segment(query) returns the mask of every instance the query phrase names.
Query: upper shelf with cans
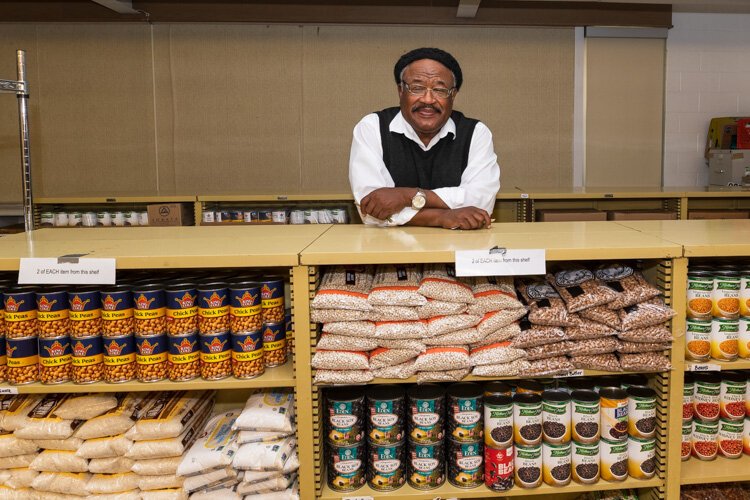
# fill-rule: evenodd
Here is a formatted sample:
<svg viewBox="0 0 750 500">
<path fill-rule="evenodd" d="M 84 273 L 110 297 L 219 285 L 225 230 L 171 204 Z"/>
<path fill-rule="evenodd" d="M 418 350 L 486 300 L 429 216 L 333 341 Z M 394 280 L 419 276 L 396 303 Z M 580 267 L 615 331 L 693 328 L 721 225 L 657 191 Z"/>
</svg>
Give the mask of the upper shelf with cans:
<svg viewBox="0 0 750 500">
<path fill-rule="evenodd" d="M 0 379 L 14 386 L 34 383 L 55 384 L 71 381 L 75 384 L 88 384 L 102 381 L 115 384 L 137 380 L 143 382 L 173 381 L 183 382 L 199 378 L 214 381 L 233 376 L 239 380 L 261 376 L 266 369 L 284 365 L 292 351 L 291 311 L 285 307 L 288 285 L 286 276 L 241 274 L 208 274 L 196 272 L 188 275 L 174 273 L 134 275 L 114 285 L 69 287 L 55 286 L 18 286 L 12 281 L 0 281 L 0 295 L 4 307 L 0 319 Z"/>
</svg>

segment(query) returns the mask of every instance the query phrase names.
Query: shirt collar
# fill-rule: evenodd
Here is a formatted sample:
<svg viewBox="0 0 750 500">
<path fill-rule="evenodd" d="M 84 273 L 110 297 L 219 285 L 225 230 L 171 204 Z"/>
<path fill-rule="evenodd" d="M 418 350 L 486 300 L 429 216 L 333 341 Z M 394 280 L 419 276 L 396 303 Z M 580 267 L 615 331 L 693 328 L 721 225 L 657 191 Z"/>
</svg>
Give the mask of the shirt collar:
<svg viewBox="0 0 750 500">
<path fill-rule="evenodd" d="M 417 143 L 422 149 L 426 151 L 432 148 L 438 142 L 449 134 L 452 134 L 454 140 L 455 139 L 456 133 L 456 127 L 454 122 L 451 117 L 448 120 L 436 135 L 431 140 L 430 142 L 426 147 L 412 127 L 404 118 L 400 110 L 399 112 L 389 124 L 389 130 L 392 132 L 402 134 Z"/>
</svg>

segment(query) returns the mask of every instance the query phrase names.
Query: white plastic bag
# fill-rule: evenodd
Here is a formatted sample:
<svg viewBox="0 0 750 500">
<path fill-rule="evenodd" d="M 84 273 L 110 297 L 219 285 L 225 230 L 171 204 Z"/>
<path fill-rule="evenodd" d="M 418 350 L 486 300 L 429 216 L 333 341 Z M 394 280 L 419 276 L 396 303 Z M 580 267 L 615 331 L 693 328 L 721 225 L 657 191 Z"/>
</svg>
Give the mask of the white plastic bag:
<svg viewBox="0 0 750 500">
<path fill-rule="evenodd" d="M 246 430 L 252 430 L 293 432 L 294 402 L 294 396 L 292 392 L 287 390 L 270 390 L 253 393 L 248 400 L 242 412 L 236 420 L 233 429 Z"/>
<path fill-rule="evenodd" d="M 120 456 L 124 456 L 129 450 L 133 442 L 121 434 L 117 436 L 93 439 L 84 441 L 80 447 L 76 452 L 76 456 L 88 459 L 97 458 L 108 458 Z"/>
<path fill-rule="evenodd" d="M 230 465 L 239 446 L 236 441 L 237 431 L 233 429 L 237 418 L 240 414 L 240 410 L 232 410 L 216 416 L 210 419 L 195 442 L 186 453 L 177 469 L 177 474 L 181 476 L 188 476 L 201 473 L 203 471 L 226 467 Z"/>
<path fill-rule="evenodd" d="M 42 472 L 62 472 L 79 473 L 88 471 L 88 460 L 77 456 L 75 452 L 69 451 L 45 450 L 38 454 L 28 468 Z"/>
<path fill-rule="evenodd" d="M 296 447 L 296 439 L 293 437 L 289 437 L 273 443 L 255 443 L 245 444 L 241 446 L 235 455 L 231 465 L 236 469 L 241 470 L 281 470 L 287 460 L 292 454 Z"/>
<path fill-rule="evenodd" d="M 121 394 L 117 394 L 118 405 L 114 408 L 97 417 L 91 419 L 82 424 L 75 432 L 74 437 L 85 440 L 117 435 L 122 434 L 129 430 L 134 424 L 138 414 L 148 405 L 155 396 L 155 393 L 148 393 L 142 396 L 138 393 Z"/>
<path fill-rule="evenodd" d="M 198 417 L 202 415 L 206 408 L 213 408 L 214 391 L 179 391 L 171 393 L 159 393 L 142 412 L 138 413 L 138 419 L 133 427 L 126 433 L 126 437 L 135 441 L 162 439 L 180 436 L 185 430 L 191 427 Z"/>
</svg>

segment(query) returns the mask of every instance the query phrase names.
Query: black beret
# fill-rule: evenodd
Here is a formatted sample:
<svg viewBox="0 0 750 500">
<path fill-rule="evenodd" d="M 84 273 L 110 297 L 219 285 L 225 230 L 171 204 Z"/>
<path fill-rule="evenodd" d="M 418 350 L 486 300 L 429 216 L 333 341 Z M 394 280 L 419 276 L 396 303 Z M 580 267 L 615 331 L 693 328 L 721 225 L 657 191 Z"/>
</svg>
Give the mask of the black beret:
<svg viewBox="0 0 750 500">
<path fill-rule="evenodd" d="M 455 88 L 460 89 L 463 80 L 460 66 L 456 59 L 449 53 L 437 48 L 419 48 L 410 51 L 400 57 L 396 63 L 394 69 L 394 76 L 397 84 L 401 83 L 400 80 L 401 73 L 405 67 L 415 61 L 425 59 L 430 59 L 439 62 L 453 72 L 455 79 Z"/>
</svg>

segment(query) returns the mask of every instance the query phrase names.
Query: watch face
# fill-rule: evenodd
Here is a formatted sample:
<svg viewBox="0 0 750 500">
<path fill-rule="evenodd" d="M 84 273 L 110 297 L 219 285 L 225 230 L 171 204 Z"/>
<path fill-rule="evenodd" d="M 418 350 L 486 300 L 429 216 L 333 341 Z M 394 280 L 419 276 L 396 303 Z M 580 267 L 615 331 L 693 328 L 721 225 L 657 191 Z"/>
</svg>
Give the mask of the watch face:
<svg viewBox="0 0 750 500">
<path fill-rule="evenodd" d="M 412 200 L 412 204 L 413 208 L 418 209 L 420 209 L 424 207 L 426 203 L 426 198 L 423 193 L 419 193 L 414 196 Z"/>
</svg>

